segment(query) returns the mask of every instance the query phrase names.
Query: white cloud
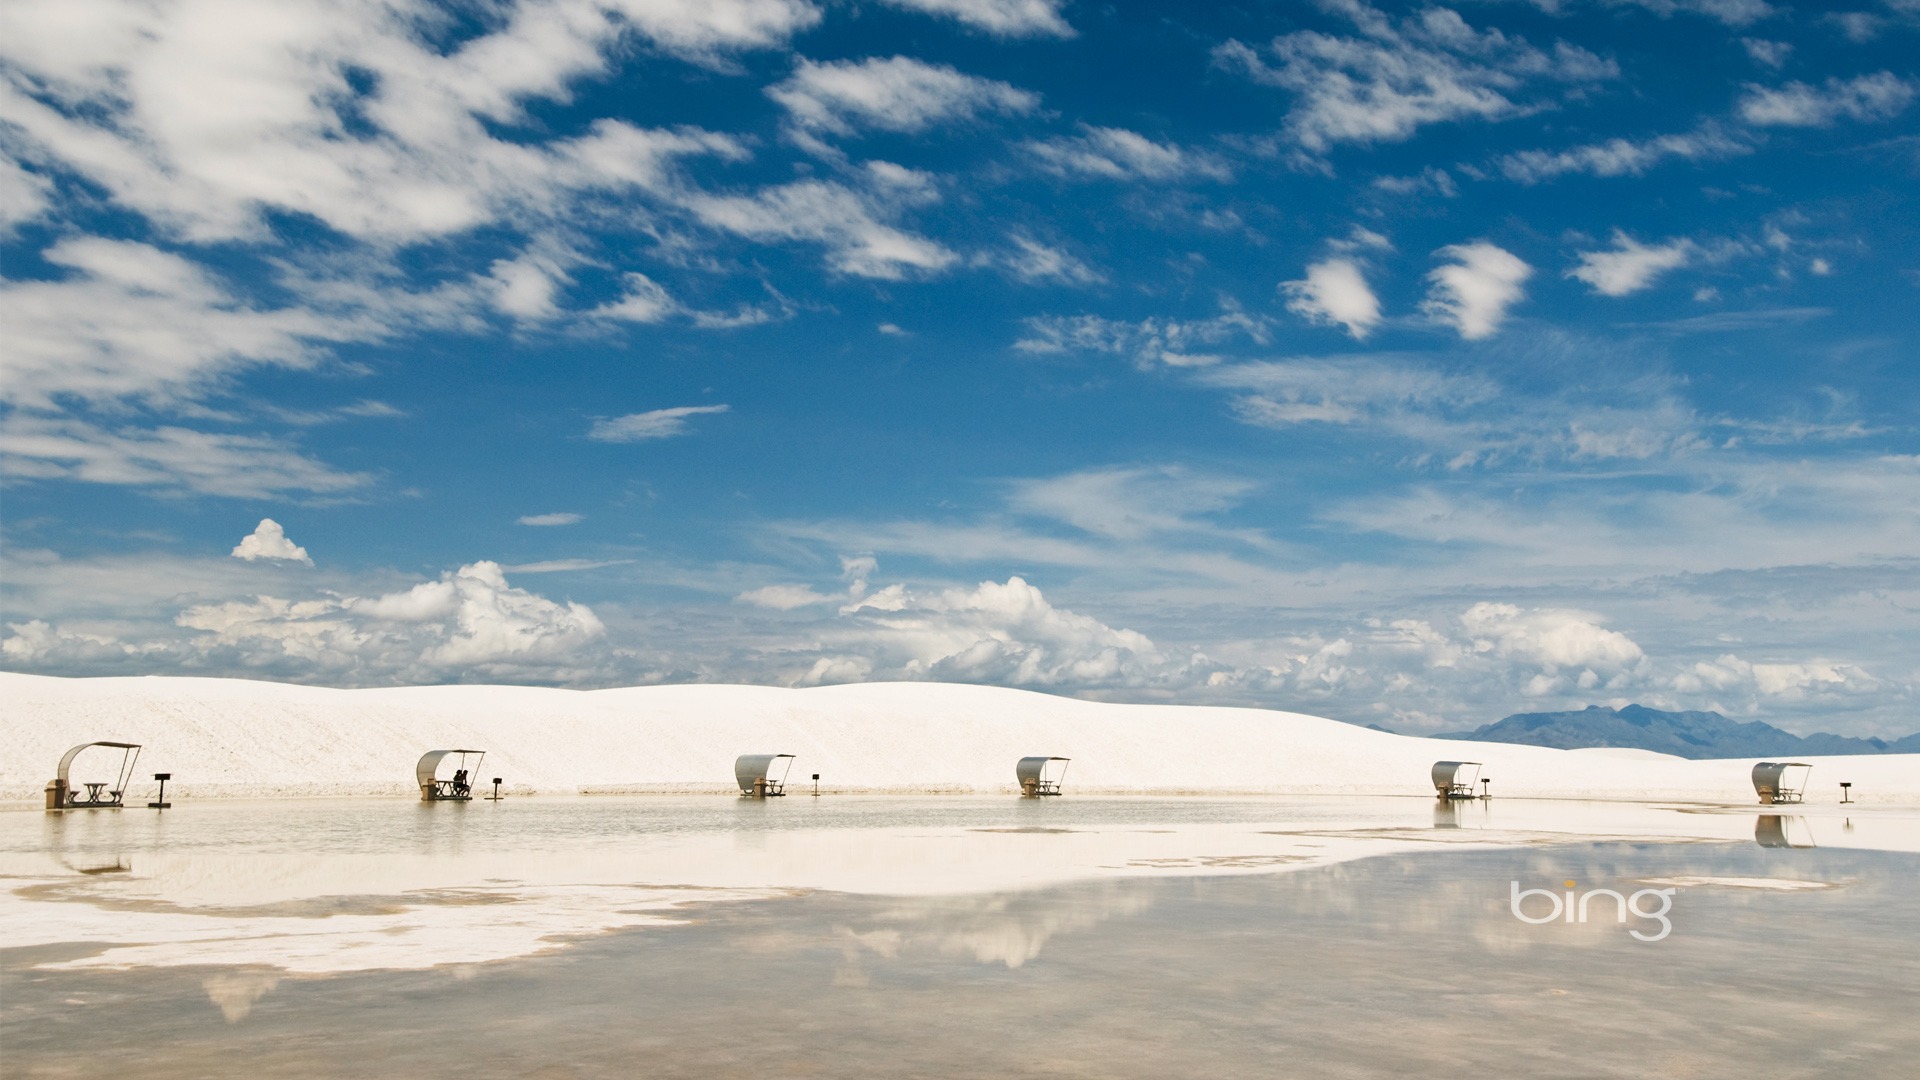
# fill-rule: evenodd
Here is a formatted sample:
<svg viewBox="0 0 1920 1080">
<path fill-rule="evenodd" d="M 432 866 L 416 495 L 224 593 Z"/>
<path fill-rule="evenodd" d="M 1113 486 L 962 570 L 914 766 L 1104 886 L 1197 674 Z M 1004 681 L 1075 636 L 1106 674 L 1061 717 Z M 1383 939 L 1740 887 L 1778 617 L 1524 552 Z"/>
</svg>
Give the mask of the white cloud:
<svg viewBox="0 0 1920 1080">
<path fill-rule="evenodd" d="M 1741 38 L 1742 44 L 1750 58 L 1756 63 L 1777 70 L 1783 68 L 1793 50 L 1793 45 L 1788 42 L 1754 38 Z"/>
<path fill-rule="evenodd" d="M 743 592 L 734 597 L 736 601 L 750 605 L 784 611 L 842 600 L 844 598 L 820 594 L 805 585 L 775 584 Z"/>
<path fill-rule="evenodd" d="M 1632 6 L 1646 9 L 1664 17 L 1679 13 L 1706 15 L 1730 26 L 1745 26 L 1771 17 L 1779 11 L 1767 0 L 1604 0 L 1611 6 Z"/>
<path fill-rule="evenodd" d="M 1449 199 L 1458 197 L 1459 191 L 1457 183 L 1447 171 L 1429 165 L 1418 174 L 1405 176 L 1385 175 L 1377 177 L 1370 183 L 1374 189 L 1393 195 L 1406 196 L 1430 193 Z"/>
<path fill-rule="evenodd" d="M 624 291 L 620 298 L 594 310 L 594 314 L 601 317 L 646 324 L 661 322 L 681 310 L 679 303 L 661 286 L 646 275 L 636 272 L 629 272 L 623 276 Z"/>
<path fill-rule="evenodd" d="M 670 438 L 688 433 L 688 417 L 729 412 L 730 405 L 721 404 L 709 406 L 688 406 L 668 408 L 595 421 L 588 436 L 591 440 L 607 442 L 630 442 Z"/>
<path fill-rule="evenodd" d="M 1295 94 L 1287 119 L 1287 133 L 1310 153 L 1323 153 L 1335 144 L 1401 141 L 1428 124 L 1465 119 L 1499 120 L 1525 113 L 1536 106 L 1515 98 L 1532 83 L 1588 84 L 1618 76 L 1616 64 L 1561 42 L 1549 53 L 1496 29 L 1476 31 L 1451 9 L 1433 7 L 1396 21 L 1358 0 L 1338 0 L 1327 6 L 1353 23 L 1359 36 L 1344 37 L 1303 30 L 1276 38 L 1265 51 L 1276 62 L 1270 65 L 1261 52 L 1233 40 L 1215 50 L 1215 62 Z"/>
<path fill-rule="evenodd" d="M 538 322 L 553 318 L 559 310 L 556 300 L 560 287 L 571 280 L 562 267 L 553 260 L 528 254 L 513 260 L 497 260 L 491 265 L 490 284 L 493 306 L 501 312 L 521 321 Z"/>
<path fill-rule="evenodd" d="M 1106 280 L 1105 276 L 1067 252 L 1041 243 L 1029 237 L 1017 234 L 1010 237 L 1013 248 L 1000 258 L 1000 263 L 1019 280 L 1029 283 L 1052 283 L 1068 285 L 1098 284 Z"/>
<path fill-rule="evenodd" d="M 707 224 L 756 240 L 801 240 L 819 242 L 829 247 L 828 264 L 841 273 L 893 281 L 915 273 L 932 274 L 950 267 L 959 257 L 938 243 L 905 232 L 884 222 L 901 198 L 922 198 L 923 192 L 912 184 L 919 176 L 902 169 L 899 175 L 884 175 L 891 187 L 867 196 L 838 183 L 806 180 L 764 189 L 751 196 L 693 196 L 690 209 Z"/>
<path fill-rule="evenodd" d="M 1207 531 L 1210 526 L 1194 517 L 1234 506 L 1255 485 L 1245 480 L 1194 473 L 1184 468 L 1110 468 L 1089 470 L 1014 483 L 1008 507 L 1020 512 L 1062 521 L 1088 533 L 1117 540 L 1137 540 L 1156 534 Z"/>
<path fill-rule="evenodd" d="M 1301 423 L 1366 424 L 1424 441 L 1446 441 L 1461 435 L 1458 425 L 1444 419 L 1449 412 L 1495 400 L 1500 388 L 1485 379 L 1445 374 L 1384 356 L 1344 356 L 1325 358 L 1305 357 L 1224 365 L 1198 376 L 1207 385 L 1250 392 L 1235 401 L 1235 413 L 1242 422 L 1279 429 Z"/>
<path fill-rule="evenodd" d="M 110 428 L 83 421 L 14 414 L 0 418 L 0 472 L 21 479 L 51 479 L 134 486 L 240 498 L 269 498 L 296 491 L 335 496 L 366 486 L 373 477 L 363 473 L 342 473 L 307 457 L 282 442 L 262 436 L 205 432 L 172 426 L 149 428 L 123 426 Z"/>
<path fill-rule="evenodd" d="M 1489 337 L 1499 329 L 1510 307 L 1524 298 L 1523 284 L 1532 276 L 1532 268 L 1517 256 L 1484 240 L 1441 248 L 1435 254 L 1455 261 L 1450 265 L 1437 268 L 1427 275 L 1432 287 L 1421 308 L 1437 321 L 1454 326 L 1464 338 L 1471 340 Z"/>
<path fill-rule="evenodd" d="M 773 46 L 820 19 L 818 9 L 799 0 L 563 0 L 501 5 L 493 30 L 444 49 L 434 36 L 445 16 L 422 0 L 285 0 L 265 19 L 243 8 L 205 2 L 164 5 L 98 0 L 77 26 L 73 4 L 14 9 L 0 56 L 24 76 L 0 87 L 0 118 L 52 168 L 81 175 L 173 236 L 198 242 L 263 237 L 268 211 L 307 215 L 342 233 L 365 239 L 408 241 L 460 232 L 507 217 L 556 214 L 576 193 L 605 189 L 660 190 L 673 157 L 740 151 L 729 139 L 697 131 L 647 131 L 606 119 L 581 136 L 526 140 L 497 137 L 488 125 L 520 125 L 527 102 L 566 99 L 570 83 L 602 74 L 625 36 L 636 31 L 662 49 L 707 59 L 729 50 Z"/>
<path fill-rule="evenodd" d="M 1101 352 L 1132 356 L 1142 367 L 1161 363 L 1178 367 L 1203 366 L 1217 361 L 1217 357 L 1197 350 L 1238 336 L 1263 345 L 1271 339 L 1266 318 L 1249 314 L 1231 305 L 1222 314 L 1204 320 L 1183 320 L 1153 317 L 1134 322 L 1116 321 L 1093 315 L 1031 317 L 1025 320 L 1026 335 L 1014 343 L 1015 350 L 1040 354 L 1079 351 Z"/>
<path fill-rule="evenodd" d="M 1745 26 L 1776 15 L 1779 11 L 1767 0 L 1588 0 L 1599 5 L 1615 8 L 1628 7 L 1643 9 L 1663 18 L 1683 13 L 1707 16 L 1730 26 Z M 1583 0 L 1527 0 L 1535 7 L 1553 14 L 1563 14 L 1566 8 L 1579 4 Z"/>
<path fill-rule="evenodd" d="M 1361 263 L 1351 258 L 1332 258 L 1308 266 L 1305 280 L 1283 282 L 1279 288 L 1289 297 L 1287 308 L 1318 324 L 1341 324 L 1357 340 L 1364 340 L 1381 320 L 1380 301 L 1366 282 Z"/>
<path fill-rule="evenodd" d="M 93 402 L 139 399 L 157 403 L 193 396 L 223 377 L 254 366 L 308 367 L 318 362 L 322 343 L 379 338 L 383 330 L 366 320 L 328 317 L 297 308 L 258 309 L 237 298 L 201 266 L 146 244 L 89 237 L 66 238 L 43 253 L 45 260 L 74 272 L 64 281 L 0 281 L 0 324 L 6 325 L 7 347 L 0 351 L 0 401 L 45 410 L 73 397 Z"/>
<path fill-rule="evenodd" d="M 291 561 L 312 565 L 312 561 L 306 549 L 293 543 L 285 534 L 282 526 L 270 518 L 263 518 L 253 532 L 241 540 L 231 551 L 230 556 L 248 561 L 262 560 Z"/>
<path fill-rule="evenodd" d="M 566 526 L 576 524 L 584 520 L 584 515 L 572 512 L 555 512 L 549 513 L 523 516 L 517 519 L 517 523 L 524 526 L 545 527 Z"/>
<path fill-rule="evenodd" d="M 1624 296 L 1650 287 L 1659 276 L 1689 264 L 1698 248 L 1691 240 L 1680 238 L 1655 246 L 1643 245 L 1616 229 L 1611 250 L 1578 253 L 1580 265 L 1568 271 L 1566 276 L 1586 282 L 1598 294 L 1613 297 Z"/>
<path fill-rule="evenodd" d="M 623 292 L 617 299 L 603 304 L 586 313 L 590 318 L 648 325 L 657 324 L 678 317 L 698 329 L 725 330 L 760 325 L 790 317 L 793 308 L 775 293 L 775 302 L 763 305 L 741 304 L 732 311 L 702 310 L 689 307 L 670 294 L 666 288 L 646 275 L 638 272 L 629 272 L 622 276 Z"/>
<path fill-rule="evenodd" d="M 319 669 L 371 669 L 418 677 L 476 667 L 496 671 L 557 660 L 605 634 L 604 625 L 585 604 L 556 602 L 509 585 L 499 565 L 481 560 L 404 591 L 367 598 L 333 596 L 296 602 L 264 595 L 250 600 L 194 605 L 179 614 L 176 625 L 203 634 L 195 643 L 201 650 L 230 649 L 263 663 L 289 657 Z"/>
<path fill-rule="evenodd" d="M 1795 81 L 1773 89 L 1749 83 L 1737 109 L 1743 120 L 1754 125 L 1822 127 L 1844 118 L 1865 122 L 1888 120 L 1905 110 L 1917 94 L 1914 82 L 1884 71 L 1847 80 L 1829 78 L 1821 88 Z"/>
<path fill-rule="evenodd" d="M 1712 660 L 1696 662 L 1670 678 L 1669 686 L 1683 693 L 1696 694 L 1706 692 L 1746 692 L 1762 697 L 1796 700 L 1873 692 L 1882 689 L 1886 684 L 1858 665 L 1828 661 L 1757 663 L 1747 661 L 1733 654 L 1724 654 Z"/>
<path fill-rule="evenodd" d="M 1218 156 L 1156 141 L 1129 130 L 1081 124 L 1081 135 L 1023 142 L 1020 146 L 1042 169 L 1057 176 L 1078 179 L 1171 181 L 1192 178 L 1226 181 L 1232 178 L 1231 168 Z"/>
<path fill-rule="evenodd" d="M 38 218 L 51 204 L 52 182 L 48 177 L 28 170 L 5 153 L 0 153 L 0 238 L 9 237 L 17 226 Z"/>
<path fill-rule="evenodd" d="M 1527 150 L 1501 157 L 1497 166 L 1508 179 L 1527 184 L 1539 183 L 1567 174 L 1586 174 L 1600 177 L 1639 176 L 1666 159 L 1695 161 L 1714 160 L 1753 152 L 1750 144 L 1731 137 L 1710 125 L 1690 133 L 1662 135 L 1638 141 L 1619 138 L 1557 151 Z"/>
<path fill-rule="evenodd" d="M 25 665 L 120 660 L 154 651 L 120 641 L 108 635 L 58 628 L 39 618 L 5 625 L 13 633 L 0 642 L 0 654 L 8 663 Z"/>
<path fill-rule="evenodd" d="M 1591 670 L 1603 676 L 1635 671 L 1646 663 L 1646 654 L 1630 637 L 1602 626 L 1597 616 L 1582 612 L 1550 609 L 1522 609 L 1511 604 L 1479 602 L 1461 616 L 1462 626 L 1473 639 L 1473 650 L 1538 665 L 1549 675 L 1566 668 Z"/>
<path fill-rule="evenodd" d="M 566 573 L 585 571 L 632 564 L 635 560 L 626 559 L 600 560 L 571 558 L 567 559 L 546 560 L 529 563 L 501 566 L 502 572 L 518 574 Z"/>
<path fill-rule="evenodd" d="M 969 119 L 987 111 L 1022 115 L 1038 107 L 1039 96 L 1006 83 L 965 74 L 947 65 L 930 64 L 904 55 L 885 59 L 819 63 L 802 59 L 791 77 L 765 91 L 788 111 L 793 122 L 804 130 L 848 136 L 863 128 L 909 133 L 920 132 L 936 124 Z"/>
<path fill-rule="evenodd" d="M 881 0 L 891 6 L 910 9 L 954 19 L 1003 38 L 1045 36 L 1070 39 L 1076 32 L 1058 13 L 1067 0 Z"/>
<path fill-rule="evenodd" d="M 846 624 L 825 635 L 826 653 L 795 681 L 811 684 L 841 678 L 926 679 L 1022 686 L 1146 685 L 1166 678 L 1177 669 L 1144 634 L 1108 626 L 1096 619 L 1053 607 L 1038 589 L 1016 575 L 1003 583 L 987 581 L 972 589 L 951 588 L 923 596 L 895 584 L 841 609 Z"/>
</svg>

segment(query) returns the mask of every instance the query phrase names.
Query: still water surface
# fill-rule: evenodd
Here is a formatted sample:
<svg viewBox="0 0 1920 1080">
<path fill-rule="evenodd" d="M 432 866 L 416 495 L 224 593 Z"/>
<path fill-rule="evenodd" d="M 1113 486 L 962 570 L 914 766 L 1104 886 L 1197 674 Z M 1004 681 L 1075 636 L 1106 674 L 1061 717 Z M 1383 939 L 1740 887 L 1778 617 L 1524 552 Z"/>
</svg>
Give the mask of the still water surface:
<svg viewBox="0 0 1920 1080">
<path fill-rule="evenodd" d="M 463 958 L 458 939 L 417 971 L 368 966 L 302 974 L 281 964 L 211 962 L 123 942 L 120 967 L 73 967 L 116 955 L 106 944 L 48 934 L 0 951 L 0 1048 L 7 1076 L 268 1077 L 438 1075 L 563 1078 L 745 1074 L 858 1077 L 1511 1076 L 1538 1077 L 1910 1077 L 1920 1054 L 1920 859 L 1903 843 L 1837 847 L 1862 833 L 1920 838 L 1908 813 L 1790 819 L 1624 806 L 1478 805 L 1449 809 L 1418 800 L 819 800 L 769 806 L 713 799 L 525 802 L 516 807 L 418 807 L 396 802 L 209 804 L 184 815 L 0 815 L 0 863 L 12 880 L 7 918 L 51 925 L 51 912 L 218 923 L 221 949 L 280 922 L 292 898 L 371 896 L 440 928 L 474 911 L 538 911 L 551 873 L 598 866 L 615 887 L 674 885 L 698 874 L 730 888 L 641 925 L 540 924 L 542 948 L 480 963 Z M 972 859 L 959 879 L 1000 880 L 1010 866 L 1086 852 L 1085 871 L 1011 888 L 875 889 L 789 883 L 788 845 L 832 861 L 843 883 L 917 881 L 941 868 L 888 876 L 888 865 L 923 846 Z M 1602 900 L 1584 922 L 1525 923 L 1511 913 L 1512 888 L 1568 888 L 1673 889 L 1670 936 L 1640 942 Z M 290 920 L 312 931 L 362 917 L 349 907 Z M 282 873 L 289 859 L 324 868 L 321 880 Z M 400 921 L 377 933 L 401 937 L 421 927 Z M 468 922 L 475 945 L 499 927 Z"/>
</svg>

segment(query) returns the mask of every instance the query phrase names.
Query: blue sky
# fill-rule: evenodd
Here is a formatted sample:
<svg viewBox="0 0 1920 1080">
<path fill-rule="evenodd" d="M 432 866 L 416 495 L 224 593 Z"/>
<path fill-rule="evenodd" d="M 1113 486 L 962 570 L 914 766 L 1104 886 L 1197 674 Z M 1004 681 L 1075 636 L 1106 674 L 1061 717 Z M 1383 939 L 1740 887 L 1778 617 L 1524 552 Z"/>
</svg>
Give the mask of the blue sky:
<svg viewBox="0 0 1920 1080">
<path fill-rule="evenodd" d="M 696 680 L 795 684 L 903 678 L 986 682 L 1117 700 L 1274 705 L 1417 732 L 1471 726 L 1516 711 L 1638 701 L 1858 735 L 1910 732 L 1920 671 L 1920 447 L 1916 447 L 1920 3 L 1886 0 L 1816 8 L 1755 0 L 1485 0 L 1460 4 L 1097 5 L 1049 0 L 566 0 L 451 3 L 75 2 L 12 7 L 0 28 L 0 281 L 5 667 L 48 674 L 233 674 L 336 685 L 511 680 L 581 686 Z"/>
</svg>

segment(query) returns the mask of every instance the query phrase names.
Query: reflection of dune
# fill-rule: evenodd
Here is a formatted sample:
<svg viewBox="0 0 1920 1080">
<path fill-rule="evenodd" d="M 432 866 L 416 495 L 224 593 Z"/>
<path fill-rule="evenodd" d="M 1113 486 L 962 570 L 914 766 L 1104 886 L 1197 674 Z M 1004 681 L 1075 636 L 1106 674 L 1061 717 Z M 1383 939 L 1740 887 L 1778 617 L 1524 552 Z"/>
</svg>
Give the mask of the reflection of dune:
<svg viewBox="0 0 1920 1080">
<path fill-rule="evenodd" d="M 906 949 L 927 948 L 944 955 L 972 956 L 979 963 L 1018 968 L 1039 955 L 1049 940 L 1059 934 L 1089 929 L 1111 918 L 1139 913 L 1152 905 L 1144 890 L 1109 887 L 981 896 L 921 897 L 900 902 L 879 914 L 889 951 L 873 951 L 888 957 Z M 863 942 L 879 931 L 869 930 L 860 935 Z"/>
</svg>

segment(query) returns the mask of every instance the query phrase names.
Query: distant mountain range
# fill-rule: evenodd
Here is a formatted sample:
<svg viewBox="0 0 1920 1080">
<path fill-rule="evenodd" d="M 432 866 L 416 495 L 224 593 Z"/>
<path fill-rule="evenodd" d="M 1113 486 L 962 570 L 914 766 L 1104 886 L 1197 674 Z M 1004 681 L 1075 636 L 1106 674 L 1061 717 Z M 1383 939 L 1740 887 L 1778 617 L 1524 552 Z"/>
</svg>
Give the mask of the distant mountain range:
<svg viewBox="0 0 1920 1080">
<path fill-rule="evenodd" d="M 1740 757 L 1776 757 L 1897 753 L 1920 753 L 1920 732 L 1891 742 L 1876 738 L 1854 738 L 1821 733 L 1800 737 L 1762 722 L 1735 722 L 1713 711 L 1668 712 L 1631 704 L 1618 710 L 1594 705 L 1582 710 L 1515 714 L 1472 731 L 1438 734 L 1436 738 L 1512 743 L 1566 749 L 1609 747 L 1646 749 L 1693 759 Z"/>
</svg>

